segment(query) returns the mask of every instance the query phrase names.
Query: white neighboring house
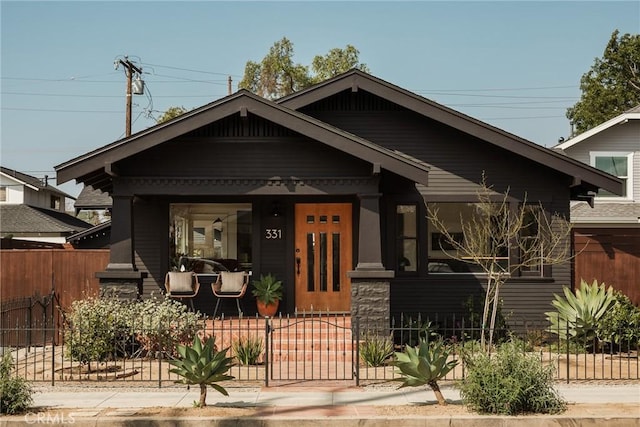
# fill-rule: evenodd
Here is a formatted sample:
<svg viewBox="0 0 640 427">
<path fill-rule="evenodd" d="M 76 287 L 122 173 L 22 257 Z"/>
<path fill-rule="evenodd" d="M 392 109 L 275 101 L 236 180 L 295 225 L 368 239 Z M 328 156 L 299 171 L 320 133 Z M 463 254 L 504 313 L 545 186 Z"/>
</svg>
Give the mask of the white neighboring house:
<svg viewBox="0 0 640 427">
<path fill-rule="evenodd" d="M 623 179 L 626 183 L 623 194 L 617 195 L 602 191 L 596 194 L 592 201 L 592 207 L 586 202 L 571 202 L 571 222 L 574 228 L 574 237 L 577 256 L 575 264 L 574 279 L 575 286 L 583 277 L 588 283 L 594 279 L 612 285 L 627 294 L 636 304 L 640 304 L 640 284 L 637 280 L 640 275 L 640 105 L 639 105 L 575 137 L 556 145 L 555 149 L 562 150 L 567 156 L 583 162 Z"/>
<path fill-rule="evenodd" d="M 91 227 L 92 225 L 65 212 L 66 198 L 74 200 L 73 197 L 48 184 L 47 179 L 43 180 L 5 167 L 0 167 L 0 234 L 2 238 L 10 237 L 14 239 L 54 243 L 65 243 L 68 236 Z"/>
</svg>

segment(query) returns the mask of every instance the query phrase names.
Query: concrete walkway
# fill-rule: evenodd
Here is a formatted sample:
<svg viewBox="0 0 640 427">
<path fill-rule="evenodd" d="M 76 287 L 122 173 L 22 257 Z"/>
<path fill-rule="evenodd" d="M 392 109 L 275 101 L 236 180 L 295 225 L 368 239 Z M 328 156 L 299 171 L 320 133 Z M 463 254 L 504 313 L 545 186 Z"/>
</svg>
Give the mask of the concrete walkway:
<svg viewBox="0 0 640 427">
<path fill-rule="evenodd" d="M 220 404 L 224 405 L 237 404 L 241 406 L 288 406 L 399 405 L 421 404 L 435 400 L 433 391 L 420 387 L 398 389 L 390 387 L 369 388 L 303 387 L 290 386 L 267 388 L 228 388 L 229 396 L 224 396 L 209 387 L 207 404 L 211 405 Z M 145 389 L 140 390 L 94 389 L 56 390 L 55 387 L 34 395 L 34 406 L 54 408 L 132 408 L 155 407 L 191 407 L 194 400 L 198 400 L 199 394 L 198 387 L 187 388 Z M 570 403 L 637 403 L 640 411 L 640 383 L 627 385 L 556 385 L 556 391 Z M 443 385 L 442 391 L 446 399 L 455 402 L 460 401 L 459 391 L 450 385 Z"/>
<path fill-rule="evenodd" d="M 198 388 L 128 389 L 115 389 L 71 387 L 64 388 L 50 387 L 40 389 L 34 396 L 34 412 L 27 416 L 0 417 L 0 426 L 8 426 L 43 423 L 82 426 L 142 426 L 157 425 L 192 426 L 205 424 L 216 426 L 248 426 L 253 425 L 287 427 L 322 426 L 379 426 L 394 425 L 411 426 L 468 425 L 487 427 L 510 426 L 572 425 L 625 426 L 640 427 L 640 383 L 620 385 L 599 384 L 557 384 L 556 389 L 568 402 L 598 405 L 607 404 L 618 407 L 622 404 L 626 409 L 624 415 L 613 411 L 604 414 L 588 413 L 578 416 L 525 416 L 511 417 L 476 415 L 454 415 L 416 416 L 413 407 L 436 404 L 433 392 L 424 388 L 364 387 L 299 387 L 295 386 L 264 388 L 258 387 L 228 388 L 230 396 L 224 396 L 209 387 L 207 405 L 219 408 L 243 408 L 250 412 L 240 415 L 197 417 L 197 409 L 171 418 L 136 414 L 146 408 L 191 408 L 199 396 Z M 453 403 L 460 403 L 460 393 L 450 385 L 443 385 L 442 390 L 445 398 Z M 377 408 L 386 407 L 407 407 L 402 415 L 381 415 Z"/>
</svg>

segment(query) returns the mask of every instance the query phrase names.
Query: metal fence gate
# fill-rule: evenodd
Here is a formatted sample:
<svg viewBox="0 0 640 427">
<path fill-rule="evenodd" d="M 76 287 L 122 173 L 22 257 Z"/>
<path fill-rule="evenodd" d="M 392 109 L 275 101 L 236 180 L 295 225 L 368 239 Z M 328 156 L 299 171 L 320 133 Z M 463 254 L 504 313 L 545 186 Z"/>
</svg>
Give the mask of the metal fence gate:
<svg viewBox="0 0 640 427">
<path fill-rule="evenodd" d="M 293 317 L 288 316 L 268 319 L 265 334 L 266 351 L 265 366 L 267 371 L 265 375 L 265 385 L 269 387 L 269 381 L 347 380 L 354 380 L 355 376 L 356 350 L 357 345 L 354 340 L 350 315 L 344 314 L 316 313 L 312 312 L 299 314 Z"/>
</svg>

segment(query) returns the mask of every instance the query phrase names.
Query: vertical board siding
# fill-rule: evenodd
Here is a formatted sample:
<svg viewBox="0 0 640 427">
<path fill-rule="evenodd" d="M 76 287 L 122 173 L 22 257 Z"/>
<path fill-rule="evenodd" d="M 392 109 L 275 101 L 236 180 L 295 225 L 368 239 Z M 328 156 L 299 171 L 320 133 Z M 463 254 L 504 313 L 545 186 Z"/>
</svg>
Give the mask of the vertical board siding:
<svg viewBox="0 0 640 427">
<path fill-rule="evenodd" d="M 104 270 L 109 261 L 109 250 L 62 250 L 54 249 L 52 250 L 0 250 L 0 268 L 0 300 L 4 302 L 12 299 L 50 294 L 53 289 L 60 298 L 61 307 L 65 309 L 69 308 L 72 302 L 90 296 L 98 295 L 99 289 L 99 281 L 95 276 L 95 272 Z"/>
<path fill-rule="evenodd" d="M 169 268 L 168 236 L 169 230 L 168 205 L 152 198 L 148 200 L 137 200 L 134 206 L 134 239 L 136 268 L 147 275 L 143 280 L 143 287 L 142 292 L 143 296 L 157 295 L 161 293 L 164 285 L 164 278 Z"/>
<path fill-rule="evenodd" d="M 576 253 L 575 263 L 575 278 L 574 286 L 579 288 L 582 278 L 588 283 L 595 281 L 602 282 L 628 296 L 636 305 L 640 305 L 640 229 L 619 229 L 611 228 L 587 229 L 575 228 L 574 233 L 574 249 Z"/>
</svg>

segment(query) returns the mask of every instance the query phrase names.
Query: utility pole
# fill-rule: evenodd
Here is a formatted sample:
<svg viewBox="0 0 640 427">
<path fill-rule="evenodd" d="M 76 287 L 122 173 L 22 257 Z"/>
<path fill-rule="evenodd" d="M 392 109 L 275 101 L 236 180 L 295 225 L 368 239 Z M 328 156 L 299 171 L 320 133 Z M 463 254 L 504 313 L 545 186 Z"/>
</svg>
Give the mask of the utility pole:
<svg viewBox="0 0 640 427">
<path fill-rule="evenodd" d="M 124 59 L 120 59 L 116 60 L 115 65 L 116 70 L 120 64 L 124 66 L 125 70 L 125 74 L 127 79 L 126 96 L 126 137 L 129 137 L 131 134 L 131 130 L 132 93 L 132 86 L 133 72 L 139 73 L 138 75 L 142 74 L 142 70 L 136 66 L 125 55 Z"/>
<path fill-rule="evenodd" d="M 232 77 L 230 76 L 228 76 L 228 95 L 231 95 L 232 93 Z"/>
</svg>

